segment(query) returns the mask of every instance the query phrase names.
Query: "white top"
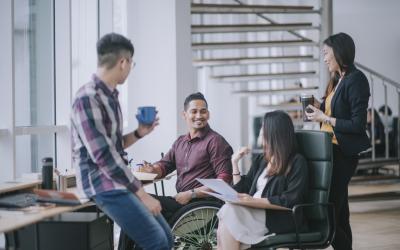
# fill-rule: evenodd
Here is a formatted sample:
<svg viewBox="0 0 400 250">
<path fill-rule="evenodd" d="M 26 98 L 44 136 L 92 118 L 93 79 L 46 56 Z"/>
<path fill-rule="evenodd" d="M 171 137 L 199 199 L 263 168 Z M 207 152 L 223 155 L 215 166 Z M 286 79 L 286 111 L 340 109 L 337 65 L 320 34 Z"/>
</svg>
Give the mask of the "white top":
<svg viewBox="0 0 400 250">
<path fill-rule="evenodd" d="M 264 168 L 263 172 L 260 175 L 257 181 L 256 190 L 256 191 L 253 196 L 255 198 L 261 198 L 262 193 L 267 183 L 268 179 L 267 175 L 266 177 L 267 169 L 268 168 Z"/>
</svg>

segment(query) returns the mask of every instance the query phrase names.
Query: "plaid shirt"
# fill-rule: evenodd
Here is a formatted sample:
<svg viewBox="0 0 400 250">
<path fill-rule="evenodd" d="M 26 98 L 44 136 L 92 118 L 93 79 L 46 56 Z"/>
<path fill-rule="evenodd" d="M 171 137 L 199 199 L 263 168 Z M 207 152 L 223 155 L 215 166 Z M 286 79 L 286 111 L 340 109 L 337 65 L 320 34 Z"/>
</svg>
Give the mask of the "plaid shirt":
<svg viewBox="0 0 400 250">
<path fill-rule="evenodd" d="M 112 90 L 94 74 L 92 81 L 86 84 L 78 90 L 72 106 L 71 124 L 73 163 L 76 173 L 78 187 L 88 198 L 102 192 L 118 189 L 127 189 L 134 193 L 141 187 L 141 183 L 133 175 L 127 165 L 126 153 L 123 148 L 122 124 L 122 115 L 118 99 L 118 90 Z"/>
</svg>

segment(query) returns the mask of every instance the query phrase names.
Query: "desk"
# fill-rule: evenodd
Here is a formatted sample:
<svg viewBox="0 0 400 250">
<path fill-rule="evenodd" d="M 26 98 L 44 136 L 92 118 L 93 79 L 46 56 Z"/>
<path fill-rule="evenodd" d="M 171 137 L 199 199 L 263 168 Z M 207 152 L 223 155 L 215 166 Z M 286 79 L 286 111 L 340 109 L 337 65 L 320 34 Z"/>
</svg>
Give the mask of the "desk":
<svg viewBox="0 0 400 250">
<path fill-rule="evenodd" d="M 60 206 L 49 208 L 44 209 L 40 211 L 32 213 L 30 212 L 17 211 L 5 210 L 0 210 L 0 233 L 7 233 L 38 222 L 44 219 L 58 215 L 65 212 L 69 212 L 81 209 L 89 206 L 95 203 L 89 204 L 91 202 L 80 205 L 74 206 Z"/>
<path fill-rule="evenodd" d="M 75 206 L 61 206 L 46 208 L 32 212 L 17 211 L 9 210 L 0 210 L 0 233 L 7 233 L 38 222 L 42 220 L 65 212 L 69 212 L 81 209 L 90 206 L 94 204 L 93 202 L 88 202 L 83 204 Z M 42 181 L 16 181 L 12 182 L 0 183 L 0 194 L 17 191 L 29 191 L 34 189 L 38 187 L 38 185 Z"/>
</svg>

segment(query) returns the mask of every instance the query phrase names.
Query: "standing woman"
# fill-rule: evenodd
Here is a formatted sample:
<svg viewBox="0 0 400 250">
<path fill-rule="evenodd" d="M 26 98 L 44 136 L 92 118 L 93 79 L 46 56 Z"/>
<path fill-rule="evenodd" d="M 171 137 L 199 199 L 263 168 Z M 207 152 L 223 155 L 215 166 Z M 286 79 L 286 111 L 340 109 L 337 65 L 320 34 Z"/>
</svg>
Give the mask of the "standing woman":
<svg viewBox="0 0 400 250">
<path fill-rule="evenodd" d="M 305 158 L 297 153 L 295 132 L 291 118 L 284 111 L 275 111 L 265 114 L 263 124 L 263 148 L 264 154 L 259 155 L 253 163 L 247 175 L 241 176 L 238 169 L 238 161 L 249 151 L 244 148 L 232 156 L 234 189 L 239 193 L 239 198 L 247 204 L 246 206 L 227 203 L 218 212 L 219 223 L 218 230 L 218 250 L 234 250 L 243 249 L 260 242 L 266 238 L 265 234 L 295 232 L 295 226 L 290 212 L 277 210 L 265 209 L 266 205 L 271 204 L 292 208 L 296 204 L 305 203 L 305 195 L 308 189 L 308 168 Z M 296 218 L 301 231 L 306 229 L 306 223 L 302 215 Z"/>
<path fill-rule="evenodd" d="M 354 66 L 355 50 L 355 45 L 353 39 L 348 35 L 344 33 L 338 33 L 327 38 L 324 42 L 323 50 L 324 60 L 328 67 L 331 77 L 325 92 L 322 104 L 314 100 L 314 106 L 308 106 L 314 111 L 305 115 L 311 120 L 321 122 L 321 131 L 326 131 L 332 133 L 333 153 L 333 167 L 332 180 L 329 200 L 334 203 L 337 223 L 335 238 L 332 245 L 335 249 L 345 250 L 352 249 L 352 235 L 349 218 L 350 217 L 348 199 L 348 185 L 358 163 L 358 154 L 370 147 L 370 142 L 366 133 L 367 111 L 370 94 L 369 84 L 365 75 Z"/>
</svg>

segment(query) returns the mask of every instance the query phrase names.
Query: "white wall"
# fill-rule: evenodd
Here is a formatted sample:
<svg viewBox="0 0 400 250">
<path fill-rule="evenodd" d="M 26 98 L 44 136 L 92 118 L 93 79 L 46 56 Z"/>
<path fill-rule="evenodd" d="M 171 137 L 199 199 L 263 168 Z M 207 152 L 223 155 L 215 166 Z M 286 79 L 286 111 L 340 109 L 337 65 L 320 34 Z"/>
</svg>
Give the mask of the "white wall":
<svg viewBox="0 0 400 250">
<path fill-rule="evenodd" d="M 400 65 L 399 61 L 400 51 L 400 28 L 399 30 L 400 17 L 399 13 L 400 7 L 400 1 L 396 0 L 374 1 L 376 0 L 333 0 L 333 27 L 334 33 L 341 32 L 346 32 L 352 36 L 356 45 L 356 61 L 400 83 Z M 392 88 L 388 88 L 389 100 L 389 105 L 396 115 L 398 106 L 396 91 Z M 375 89 L 376 91 L 374 100 L 376 108 L 382 105 L 384 101 L 383 89 L 379 85 L 377 81 Z"/>
<path fill-rule="evenodd" d="M 127 25 L 127 36 L 133 42 L 135 49 L 135 54 L 133 59 L 136 63 L 136 67 L 132 70 L 128 80 L 128 116 L 123 118 L 128 121 L 127 132 L 137 128 L 137 122 L 135 116 L 137 107 L 151 105 L 157 107 L 160 120 L 160 125 L 150 134 L 128 149 L 129 157 L 133 157 L 133 162 L 138 163 L 144 160 L 151 162 L 159 160 L 161 152 L 166 153 L 180 134 L 186 133 L 186 128 L 182 122 L 181 112 L 183 108 L 183 99 L 194 90 L 194 80 L 191 60 L 190 33 L 190 1 L 182 0 L 139 0 L 127 2 L 128 21 Z M 174 183 L 170 182 L 166 189 L 172 192 Z"/>
</svg>

